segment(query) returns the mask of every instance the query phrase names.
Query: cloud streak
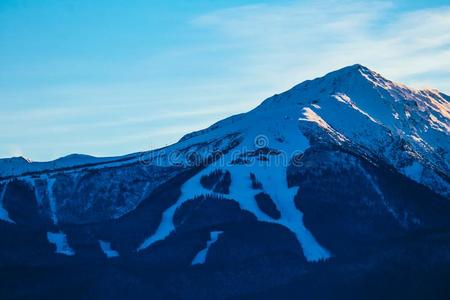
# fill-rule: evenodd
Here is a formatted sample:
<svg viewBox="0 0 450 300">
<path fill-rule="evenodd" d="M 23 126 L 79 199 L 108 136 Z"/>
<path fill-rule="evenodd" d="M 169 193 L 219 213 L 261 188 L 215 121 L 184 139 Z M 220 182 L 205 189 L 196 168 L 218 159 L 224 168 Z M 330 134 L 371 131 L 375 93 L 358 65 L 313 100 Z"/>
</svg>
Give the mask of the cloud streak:
<svg viewBox="0 0 450 300">
<path fill-rule="evenodd" d="M 450 94 L 450 5 L 427 9 L 406 10 L 391 2 L 347 0 L 342 1 L 327 0 L 323 1 L 295 1 L 232 7 L 186 18 L 180 42 L 152 51 L 143 44 L 138 44 L 150 53 L 142 56 L 122 55 L 120 59 L 86 60 L 79 56 L 42 59 L 13 63 L 0 71 L 0 140 L 0 157 L 22 153 L 36 160 L 46 160 L 74 152 L 111 156 L 161 146 L 174 142 L 189 131 L 201 129 L 231 114 L 247 111 L 260 103 L 264 98 L 286 90 L 297 84 L 350 64 L 361 63 L 379 72 L 390 79 L 403 82 L 416 88 L 433 87 Z"/>
<path fill-rule="evenodd" d="M 423 74 L 441 73 L 448 78 L 450 72 L 450 6 L 412 11 L 398 11 L 392 2 L 332 1 L 317 2 L 298 2 L 281 5 L 261 5 L 243 6 L 214 12 L 200 16 L 192 22 L 197 26 L 214 30 L 228 41 L 225 47 L 234 47 L 236 51 L 242 53 L 236 66 L 242 74 L 285 88 L 287 83 L 292 86 L 300 79 L 306 79 L 349 64 L 362 63 L 389 77 L 417 86 L 434 85 L 446 92 L 450 91 L 448 80 L 442 81 L 439 77 L 430 79 L 423 84 Z"/>
</svg>

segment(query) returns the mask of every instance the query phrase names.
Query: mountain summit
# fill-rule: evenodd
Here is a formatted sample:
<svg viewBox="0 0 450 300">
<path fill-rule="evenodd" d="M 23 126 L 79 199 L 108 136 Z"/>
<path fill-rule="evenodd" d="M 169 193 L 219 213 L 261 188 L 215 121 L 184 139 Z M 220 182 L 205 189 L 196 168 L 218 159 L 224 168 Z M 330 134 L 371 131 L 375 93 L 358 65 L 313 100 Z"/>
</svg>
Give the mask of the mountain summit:
<svg viewBox="0 0 450 300">
<path fill-rule="evenodd" d="M 167 152 L 199 142 L 204 142 L 231 134 L 246 136 L 251 142 L 256 135 L 265 134 L 274 146 L 284 148 L 290 142 L 282 143 L 283 135 L 299 140 L 304 138 L 304 132 L 315 128 L 339 143 L 352 143 L 354 147 L 363 148 L 373 155 L 381 157 L 401 172 L 419 182 L 446 194 L 448 190 L 449 161 L 450 111 L 449 96 L 434 90 L 416 90 L 386 79 L 379 74 L 359 64 L 355 64 L 327 74 L 323 77 L 306 81 L 281 94 L 268 98 L 259 106 L 250 112 L 230 117 L 217 123 L 206 129 L 188 134 L 176 144 L 158 151 Z M 140 153 L 124 157 L 104 158 L 97 159 L 92 157 L 77 155 L 76 161 L 70 156 L 46 163 L 32 163 L 13 158 L 0 160 L 0 177 L 17 176 L 25 173 L 80 166 L 87 164 L 108 163 L 118 160 L 126 160 L 144 155 L 155 156 L 154 150 L 152 154 Z M 299 144 L 299 151 L 307 146 Z M 208 150 L 200 155 L 209 155 Z M 313 123 L 305 127 L 305 122 Z M 397 147 L 404 148 L 399 152 Z"/>
<path fill-rule="evenodd" d="M 175 297 L 198 298 L 205 292 L 211 297 L 241 297 L 248 294 L 261 295 L 266 285 L 275 294 L 282 287 L 292 292 L 313 292 L 323 296 L 323 287 L 345 282 L 355 275 L 362 286 L 377 291 L 376 285 L 364 281 L 369 272 L 378 276 L 388 269 L 393 277 L 405 280 L 403 274 L 389 269 L 390 264 L 414 265 L 412 271 L 422 275 L 423 267 L 448 274 L 450 237 L 450 156 L 450 97 L 435 90 L 416 90 L 391 81 L 361 65 L 353 65 L 302 83 L 283 93 L 272 96 L 251 111 L 224 119 L 205 129 L 185 135 L 178 143 L 161 149 L 111 158 L 72 155 L 51 162 L 39 163 L 17 158 L 0 160 L 0 228 L 7 245 L 0 248 L 0 263 L 16 266 L 33 266 L 36 262 L 45 266 L 76 266 L 73 274 L 80 274 L 91 268 L 96 272 L 87 281 L 101 294 L 110 283 L 123 287 L 122 278 L 137 285 L 136 294 L 163 291 Z M 325 271 L 330 281 L 311 286 L 308 282 L 320 282 Z M 424 261 L 420 253 L 434 253 Z M 254 274 L 241 283 L 242 274 Z M 367 290 L 361 289 L 361 297 L 366 297 Z M 399 285 L 410 286 L 410 282 L 402 281 Z M 356 271 L 351 274 L 345 273 L 349 268 Z M 72 278 L 74 286 L 81 282 Z M 100 260 L 102 264 L 89 265 Z"/>
</svg>

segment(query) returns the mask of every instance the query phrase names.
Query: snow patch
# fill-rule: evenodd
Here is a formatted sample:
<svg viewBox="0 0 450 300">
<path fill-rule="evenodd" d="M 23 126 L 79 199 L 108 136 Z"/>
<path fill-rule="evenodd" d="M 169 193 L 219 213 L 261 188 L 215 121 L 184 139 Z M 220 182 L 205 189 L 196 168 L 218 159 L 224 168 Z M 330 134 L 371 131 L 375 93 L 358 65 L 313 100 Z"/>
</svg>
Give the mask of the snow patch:
<svg viewBox="0 0 450 300">
<path fill-rule="evenodd" d="M 56 179 L 54 178 L 49 178 L 47 182 L 47 195 L 49 203 L 50 211 L 52 220 L 55 225 L 58 223 L 57 212 L 56 213 L 57 208 L 56 204 L 56 200 L 53 194 L 53 189 Z"/>
<path fill-rule="evenodd" d="M 99 239 L 99 244 L 102 250 L 108 259 L 109 258 L 118 257 L 119 255 L 119 253 L 111 248 L 111 244 L 112 243 L 100 240 Z"/>
<path fill-rule="evenodd" d="M 416 182 L 420 182 L 423 170 L 423 166 L 419 163 L 415 161 L 410 165 L 408 166 L 403 169 L 404 174 L 410 178 L 416 181 Z"/>
<path fill-rule="evenodd" d="M 325 131 L 329 133 L 338 140 L 338 141 L 343 142 L 347 140 L 345 136 L 338 132 L 333 128 L 320 116 L 310 108 L 305 106 L 302 110 L 303 118 L 299 118 L 298 121 L 304 121 L 314 123 L 316 124 Z"/>
<path fill-rule="evenodd" d="M 207 254 L 210 247 L 217 241 L 219 237 L 223 232 L 221 231 L 212 231 L 210 234 L 210 239 L 207 243 L 206 247 L 197 253 L 197 254 L 192 261 L 191 265 L 202 264 L 204 264 L 206 261 Z"/>
<path fill-rule="evenodd" d="M 61 231 L 56 233 L 48 232 L 47 233 L 47 237 L 48 241 L 56 246 L 56 250 L 55 253 L 71 256 L 75 255 L 74 251 L 68 244 L 66 235 L 62 232 Z"/>
<path fill-rule="evenodd" d="M 9 182 L 6 182 L 3 186 L 3 187 L 0 193 L 0 220 L 7 221 L 5 222 L 15 223 L 9 216 L 9 214 L 7 210 L 3 207 L 3 202 L 4 196 L 6 192 L 7 188 Z"/>
<path fill-rule="evenodd" d="M 320 127 L 327 130 L 327 131 L 331 131 L 332 129 L 329 125 L 328 123 L 327 123 L 317 114 L 310 108 L 309 107 L 305 107 L 302 111 L 304 118 L 299 118 L 299 121 L 306 121 L 315 123 Z"/>
<path fill-rule="evenodd" d="M 346 104 L 368 118 L 373 122 L 381 125 L 381 123 L 380 122 L 376 120 L 366 112 L 361 109 L 351 100 L 349 96 L 344 94 L 339 93 L 331 96 L 340 102 Z"/>
<path fill-rule="evenodd" d="M 43 197 L 41 196 L 37 187 L 35 179 L 34 179 L 31 177 L 22 177 L 24 178 L 20 178 L 29 185 L 32 189 L 35 195 L 35 197 L 36 201 L 39 206 L 42 205 L 43 201 Z"/>
</svg>

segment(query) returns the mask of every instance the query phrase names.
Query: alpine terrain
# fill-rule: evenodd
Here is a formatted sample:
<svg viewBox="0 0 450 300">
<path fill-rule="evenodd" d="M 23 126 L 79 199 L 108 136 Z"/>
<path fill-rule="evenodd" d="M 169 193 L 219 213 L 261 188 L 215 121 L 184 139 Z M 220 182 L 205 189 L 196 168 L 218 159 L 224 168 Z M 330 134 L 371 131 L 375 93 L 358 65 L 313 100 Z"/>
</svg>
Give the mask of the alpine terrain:
<svg viewBox="0 0 450 300">
<path fill-rule="evenodd" d="M 450 299 L 450 97 L 436 90 L 417 90 L 389 80 L 362 65 L 353 65 L 302 83 L 283 93 L 272 96 L 251 111 L 222 120 L 206 129 L 185 135 L 178 143 L 160 149 L 118 157 L 102 158 L 74 154 L 49 162 L 33 162 L 21 156 L 0 160 L 0 299 L 335 299 Z"/>
</svg>

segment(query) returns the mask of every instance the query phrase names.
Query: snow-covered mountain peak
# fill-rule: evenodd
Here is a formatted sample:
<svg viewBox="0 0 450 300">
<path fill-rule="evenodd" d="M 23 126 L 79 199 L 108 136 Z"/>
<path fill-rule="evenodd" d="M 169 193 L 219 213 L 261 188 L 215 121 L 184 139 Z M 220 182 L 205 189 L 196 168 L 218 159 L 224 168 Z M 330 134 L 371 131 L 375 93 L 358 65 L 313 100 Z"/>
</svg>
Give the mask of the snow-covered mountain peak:
<svg viewBox="0 0 450 300">
<path fill-rule="evenodd" d="M 446 135 L 450 135 L 449 124 L 450 109 L 448 96 L 433 90 L 415 90 L 389 80 L 366 67 L 356 64 L 329 73 L 322 77 L 302 82 L 286 92 L 275 95 L 267 99 L 255 109 L 246 114 L 236 115 L 221 121 L 206 129 L 186 135 L 179 141 L 185 141 L 197 136 L 220 130 L 226 127 L 246 127 L 251 119 L 258 119 L 267 122 L 281 118 L 286 119 L 290 117 L 297 119 L 302 114 L 302 110 L 305 106 L 317 111 L 317 115 L 326 114 L 333 114 L 325 118 L 341 119 L 348 116 L 348 108 L 364 116 L 362 122 L 366 124 L 366 120 L 381 125 L 396 133 L 411 135 L 422 133 L 426 135 L 430 128 Z M 431 137 L 423 139 L 428 142 Z M 353 131 L 354 126 L 348 130 Z"/>
<path fill-rule="evenodd" d="M 366 226 L 367 215 L 383 226 L 364 231 L 363 237 L 386 231 L 385 222 L 393 222 L 404 229 L 427 222 L 427 210 L 419 212 L 432 197 L 450 196 L 449 146 L 449 97 L 435 90 L 415 90 L 389 80 L 361 65 L 354 65 L 330 73 L 320 78 L 304 82 L 283 93 L 270 97 L 253 110 L 222 120 L 203 130 L 186 135 L 179 142 L 164 148 L 119 157 L 101 158 L 78 154 L 73 154 L 48 162 L 30 162 L 23 158 L 0 160 L 0 219 L 11 224 L 22 224 L 24 219 L 11 204 L 19 199 L 18 208 L 25 207 L 19 197 L 34 199 L 40 213 L 53 228 L 47 231 L 47 240 L 56 246 L 56 253 L 71 255 L 80 250 L 69 247 L 71 233 L 55 229 L 66 224 L 85 224 L 107 221 L 107 226 L 95 226 L 95 230 L 107 231 L 91 240 L 107 257 L 120 256 L 129 253 L 147 255 L 157 243 L 170 240 L 187 219 L 181 213 L 193 204 L 195 212 L 204 202 L 214 206 L 234 201 L 239 209 L 257 221 L 287 228 L 308 262 L 325 261 L 339 254 L 339 248 L 333 248 L 321 234 L 321 227 L 311 230 L 310 224 L 329 223 L 333 227 L 345 220 L 343 236 L 353 232 L 353 219 Z M 215 220 L 214 209 L 207 208 L 204 220 Z M 421 199 L 416 208 L 414 190 Z M 151 230 L 145 225 L 153 217 Z M 217 206 L 221 216 L 228 212 Z M 211 234 L 211 244 L 219 238 Z M 141 223 L 145 228 L 137 235 Z M 217 232 L 218 228 L 211 228 L 210 233 Z M 336 210 L 340 216 L 332 219 Z M 224 228 L 224 238 L 229 235 Z"/>
<path fill-rule="evenodd" d="M 239 133 L 244 137 L 241 147 L 251 148 L 255 138 L 261 135 L 265 136 L 272 147 L 285 151 L 302 151 L 309 146 L 304 137 L 310 139 L 320 137 L 339 144 L 345 143 L 355 150 L 362 151 L 367 155 L 381 159 L 417 181 L 436 186 L 444 193 L 448 192 L 448 182 L 450 152 L 449 97 L 437 91 L 429 90 L 417 90 L 389 80 L 364 66 L 356 64 L 329 73 L 322 77 L 306 81 L 283 93 L 272 96 L 250 112 L 234 116 L 221 121 L 206 129 L 185 136 L 181 141 L 183 145 L 199 143 L 215 138 L 219 138 L 231 133 Z M 426 170 L 432 169 L 445 177 L 431 175 Z"/>
<path fill-rule="evenodd" d="M 224 119 L 205 129 L 185 135 L 179 142 L 166 148 L 151 151 L 153 157 L 159 158 L 151 163 L 166 165 L 171 163 L 168 157 L 173 152 L 189 153 L 193 151 L 199 156 L 205 158 L 214 151 L 222 151 L 236 146 L 247 151 L 260 147 L 255 141 L 259 137 L 263 137 L 263 144 L 288 154 L 305 150 L 310 146 L 311 140 L 324 140 L 348 147 L 385 162 L 415 180 L 445 193 L 449 191 L 450 131 L 450 97 L 435 90 L 417 90 L 389 80 L 366 67 L 356 64 L 329 73 L 322 77 L 305 81 L 282 93 L 273 96 L 251 111 Z M 121 161 L 138 161 L 140 154 L 111 158 L 98 158 L 76 154 L 45 163 L 11 163 L 5 160 L 0 160 L 0 175 L 9 176 L 28 172 L 104 164 L 120 165 Z"/>
<path fill-rule="evenodd" d="M 447 194 L 450 188 L 445 176 L 448 172 L 445 160 L 449 148 L 442 153 L 436 153 L 435 148 L 445 144 L 448 139 L 446 133 L 429 127 L 431 108 L 426 105 L 414 105 L 415 101 L 432 101 L 425 98 L 417 100 L 421 93 L 395 83 L 360 65 L 354 65 L 328 74 L 320 78 L 304 82 L 281 94 L 272 96 L 250 112 L 231 117 L 217 123 L 206 129 L 187 135 L 177 144 L 170 147 L 175 150 L 203 145 L 210 145 L 212 141 L 227 141 L 229 136 L 236 134 L 240 136 L 239 143 L 219 160 L 213 162 L 182 186 L 182 195 L 174 205 L 164 212 L 164 222 L 155 233 L 143 242 L 138 250 L 142 250 L 170 235 L 175 227 L 172 221 L 176 210 L 187 201 L 212 192 L 201 185 L 201 179 L 211 174 L 228 174 L 231 182 L 227 198 L 238 199 L 241 208 L 251 212 L 261 221 L 272 222 L 288 227 L 296 234 L 308 261 L 327 259 L 332 255 L 303 226 L 301 214 L 296 214 L 291 204 L 297 190 L 289 187 L 286 176 L 288 168 L 297 157 L 302 157 L 310 147 L 325 143 L 332 144 L 335 149 L 340 149 L 393 168 L 414 180 L 430 187 L 438 193 Z M 257 208 L 253 200 L 256 193 L 250 186 L 248 180 L 252 175 L 260 180 L 265 191 L 280 210 L 280 217 L 276 221 L 268 217 Z"/>
</svg>

